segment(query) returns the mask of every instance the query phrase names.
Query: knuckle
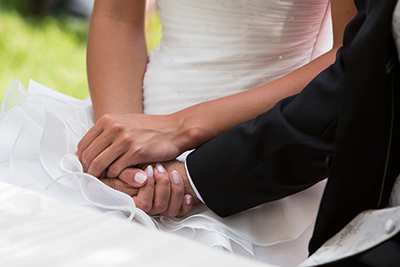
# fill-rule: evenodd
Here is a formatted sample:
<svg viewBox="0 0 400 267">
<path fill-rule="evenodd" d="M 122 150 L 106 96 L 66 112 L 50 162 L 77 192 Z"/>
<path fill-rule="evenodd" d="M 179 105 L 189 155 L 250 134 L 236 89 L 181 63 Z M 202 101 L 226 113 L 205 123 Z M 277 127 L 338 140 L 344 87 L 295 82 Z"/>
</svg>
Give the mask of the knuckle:
<svg viewBox="0 0 400 267">
<path fill-rule="evenodd" d="M 115 122 L 110 125 L 110 130 L 114 133 L 120 133 L 124 131 L 124 125 L 118 122 Z"/>
<path fill-rule="evenodd" d="M 114 165 L 109 166 L 107 173 L 108 176 L 111 177 L 117 177 L 119 174 L 119 170 L 118 166 L 117 166 L 113 164 Z"/>
<path fill-rule="evenodd" d="M 98 121 L 102 123 L 107 123 L 111 121 L 112 117 L 110 114 L 105 114 L 101 116 Z"/>
<path fill-rule="evenodd" d="M 133 142 L 133 138 L 130 134 L 126 133 L 122 134 L 119 138 L 119 141 L 124 145 L 128 145 L 132 143 Z"/>
<path fill-rule="evenodd" d="M 89 152 L 86 150 L 81 154 L 82 162 L 86 164 L 90 162 L 90 159 Z"/>
<path fill-rule="evenodd" d="M 148 201 L 138 201 L 137 206 L 138 208 L 142 210 L 146 213 L 148 213 L 152 208 L 152 203 Z"/>
<path fill-rule="evenodd" d="M 102 164 L 99 160 L 95 159 L 91 162 L 90 167 L 90 169 L 95 173 L 99 173 L 99 174 L 103 171 L 103 167 Z"/>
<path fill-rule="evenodd" d="M 114 171 L 109 168 L 107 171 L 106 176 L 108 178 L 117 178 L 118 176 L 115 171 Z"/>
<path fill-rule="evenodd" d="M 160 174 L 156 175 L 155 179 L 157 184 L 159 184 L 163 186 L 165 186 L 170 185 L 170 181 L 167 175 L 162 173 L 158 173 Z"/>
<path fill-rule="evenodd" d="M 144 149 L 142 148 L 144 147 L 136 147 L 134 152 L 136 156 L 141 157 L 142 157 L 146 154 Z"/>
<path fill-rule="evenodd" d="M 77 145 L 77 149 L 78 151 L 82 151 L 83 149 L 83 142 L 81 141 L 79 141 Z"/>
<path fill-rule="evenodd" d="M 145 162 L 148 158 L 148 153 L 146 153 L 143 147 L 137 144 L 132 144 L 134 143 L 133 139 L 132 142 L 130 144 L 130 152 L 129 150 L 130 158 L 134 159 L 133 158 L 138 162 Z"/>
<path fill-rule="evenodd" d="M 160 201 L 155 205 L 154 209 L 157 210 L 157 213 L 161 213 L 167 210 L 168 206 L 168 202 L 167 202 L 163 200 L 161 201 Z"/>
<path fill-rule="evenodd" d="M 153 192 L 155 188 L 155 182 L 153 177 L 149 176 L 147 176 L 147 178 L 146 187 L 150 188 Z"/>
<path fill-rule="evenodd" d="M 171 187 L 172 189 L 175 193 L 176 194 L 183 195 L 184 191 L 184 187 L 182 183 L 179 184 L 175 183 L 171 183 Z"/>
</svg>

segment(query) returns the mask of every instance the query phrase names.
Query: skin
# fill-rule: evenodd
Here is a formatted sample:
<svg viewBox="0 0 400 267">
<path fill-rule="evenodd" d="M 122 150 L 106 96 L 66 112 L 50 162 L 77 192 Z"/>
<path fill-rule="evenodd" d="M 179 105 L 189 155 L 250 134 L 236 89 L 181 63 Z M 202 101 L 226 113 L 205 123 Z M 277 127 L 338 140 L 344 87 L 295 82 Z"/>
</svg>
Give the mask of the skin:
<svg viewBox="0 0 400 267">
<path fill-rule="evenodd" d="M 128 183 L 118 178 L 101 178 L 100 180 L 107 185 L 117 190 L 125 193 L 133 197 L 137 208 L 141 209 L 150 215 L 158 215 L 174 217 L 180 217 L 185 215 L 191 211 L 193 205 L 200 202 L 189 183 L 185 170 L 184 163 L 177 161 L 173 161 L 168 163 L 164 163 L 165 167 L 162 164 L 150 165 L 145 170 L 147 177 L 145 185 L 139 184 L 134 181 L 130 181 Z M 185 174 L 182 177 L 179 173 Z"/>
<path fill-rule="evenodd" d="M 84 171 L 97 177 L 117 177 L 129 185 L 145 189 L 150 179 L 146 172 L 132 167 L 142 164 L 172 160 L 185 151 L 196 147 L 240 123 L 251 119 L 267 111 L 281 99 L 300 92 L 317 74 L 334 62 L 336 51 L 342 44 L 342 37 L 345 26 L 357 13 L 352 0 L 331 0 L 334 38 L 333 48 L 323 55 L 295 71 L 275 81 L 242 93 L 199 104 L 169 115 L 142 115 L 142 82 L 147 60 L 147 54 L 144 36 L 144 1 L 118 0 L 96 0 L 89 31 L 87 60 L 89 86 L 97 122 L 79 142 L 77 154 L 83 166 Z M 135 181 L 135 175 L 139 172 L 147 176 L 147 181 L 138 185 Z M 157 192 L 164 192 L 160 189 L 152 191 L 156 200 Z M 142 196 L 135 197 L 139 203 Z M 159 205 L 154 199 L 153 205 Z M 146 210 L 153 211 L 146 206 Z M 165 187 L 172 189 L 171 185 Z"/>
</svg>

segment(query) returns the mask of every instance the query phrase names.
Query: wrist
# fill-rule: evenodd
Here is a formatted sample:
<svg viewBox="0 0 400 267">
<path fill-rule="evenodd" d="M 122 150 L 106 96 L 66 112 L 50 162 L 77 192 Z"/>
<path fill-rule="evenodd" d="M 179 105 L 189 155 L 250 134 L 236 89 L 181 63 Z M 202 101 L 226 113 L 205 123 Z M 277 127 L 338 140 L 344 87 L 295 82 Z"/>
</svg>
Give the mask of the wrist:
<svg viewBox="0 0 400 267">
<path fill-rule="evenodd" d="M 170 125 L 174 125 L 173 130 L 172 138 L 171 139 L 172 141 L 179 150 L 181 154 L 182 153 L 193 148 L 194 148 L 195 139 L 196 135 L 195 127 L 189 124 L 186 118 L 183 114 L 182 112 L 177 112 L 169 115 L 171 120 L 171 121 Z"/>
<path fill-rule="evenodd" d="M 205 142 L 209 140 L 213 137 L 212 133 L 206 130 L 206 126 L 202 120 L 202 118 L 195 115 L 195 112 L 191 112 L 190 110 L 183 110 L 171 114 L 172 119 L 176 122 L 176 126 L 175 131 L 174 138 L 173 142 L 175 143 L 182 153 L 188 150 L 193 149 L 197 147 Z"/>
</svg>

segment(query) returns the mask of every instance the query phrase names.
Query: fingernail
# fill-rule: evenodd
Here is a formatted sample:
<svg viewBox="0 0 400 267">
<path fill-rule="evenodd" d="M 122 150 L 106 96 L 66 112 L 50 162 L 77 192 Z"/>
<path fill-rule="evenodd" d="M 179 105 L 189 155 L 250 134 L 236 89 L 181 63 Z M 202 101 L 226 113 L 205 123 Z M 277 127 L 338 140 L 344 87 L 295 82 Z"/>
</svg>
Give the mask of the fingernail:
<svg viewBox="0 0 400 267">
<path fill-rule="evenodd" d="M 163 166 L 159 163 L 156 165 L 157 170 L 162 173 L 166 172 L 166 171 Z"/>
<path fill-rule="evenodd" d="M 144 174 L 140 172 L 139 172 L 135 174 L 134 179 L 134 180 L 140 184 L 143 184 L 147 178 L 148 177 Z"/>
<path fill-rule="evenodd" d="M 178 184 L 179 182 L 180 184 L 180 179 L 179 174 L 178 172 L 174 170 L 172 173 L 172 178 L 173 182 Z"/>
<path fill-rule="evenodd" d="M 186 205 L 190 205 L 192 202 L 192 196 L 191 195 L 187 195 L 185 198 L 185 201 Z"/>
<path fill-rule="evenodd" d="M 146 172 L 148 176 L 153 177 L 154 175 L 154 171 L 152 166 L 150 165 L 146 168 L 145 172 Z"/>
</svg>

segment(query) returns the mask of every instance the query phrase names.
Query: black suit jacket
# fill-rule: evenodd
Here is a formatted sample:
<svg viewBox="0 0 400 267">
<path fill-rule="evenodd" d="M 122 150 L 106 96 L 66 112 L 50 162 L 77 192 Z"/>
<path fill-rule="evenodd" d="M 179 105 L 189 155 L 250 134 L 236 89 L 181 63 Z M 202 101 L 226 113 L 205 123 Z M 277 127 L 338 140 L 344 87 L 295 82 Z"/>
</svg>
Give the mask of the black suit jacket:
<svg viewBox="0 0 400 267">
<path fill-rule="evenodd" d="M 395 180 L 400 172 L 400 76 L 398 54 L 391 34 L 392 16 L 397 1 L 386 0 L 382 1 L 357 1 L 358 15 L 347 30 L 347 35 L 354 36 L 349 44 L 348 56 L 344 66 L 345 72 L 345 87 L 335 142 L 335 152 L 330 171 L 328 182 L 322 200 L 313 236 L 310 245 L 310 252 L 314 252 L 328 239 L 341 229 L 360 212 L 370 209 L 377 209 L 386 207 Z"/>
<path fill-rule="evenodd" d="M 241 124 L 203 145 L 187 157 L 187 166 L 192 179 L 208 207 L 221 216 L 227 216 L 267 202 L 281 198 L 307 188 L 330 175 L 319 213 L 315 232 L 310 248 L 312 252 L 339 230 L 351 219 L 364 209 L 380 207 L 387 205 L 387 198 L 395 177 L 400 170 L 391 163 L 398 160 L 399 153 L 397 138 L 393 138 L 397 109 L 394 96 L 398 91 L 399 77 L 397 54 L 391 35 L 391 20 L 396 0 L 355 0 L 359 13 L 349 24 L 346 29 L 342 48 L 338 51 L 336 62 L 320 74 L 299 94 L 282 100 L 269 111 L 250 121 Z M 332 157 L 331 174 L 329 168 Z"/>
</svg>

